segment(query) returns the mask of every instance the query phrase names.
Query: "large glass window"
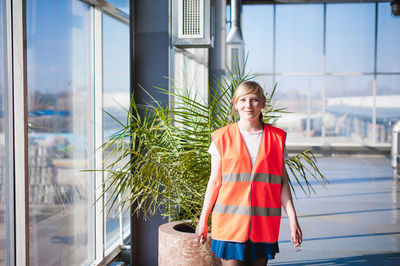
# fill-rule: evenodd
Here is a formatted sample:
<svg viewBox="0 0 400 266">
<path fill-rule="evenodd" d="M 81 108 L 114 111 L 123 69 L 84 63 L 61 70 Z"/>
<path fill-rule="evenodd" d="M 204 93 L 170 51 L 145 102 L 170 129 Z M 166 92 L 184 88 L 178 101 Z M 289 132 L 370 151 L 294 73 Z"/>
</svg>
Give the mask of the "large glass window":
<svg viewBox="0 0 400 266">
<path fill-rule="evenodd" d="M 252 71 L 261 73 L 266 72 L 273 72 L 273 5 L 246 5 L 242 7 L 244 16 L 252 16 L 254 19 L 247 19 L 244 17 L 242 22 L 243 36 L 245 43 L 245 49 L 248 56 L 248 60 L 247 62 L 249 67 Z"/>
<path fill-rule="evenodd" d="M 377 138 L 378 142 L 390 142 L 391 138 L 393 124 L 400 119 L 400 72 L 399 74 L 385 75 L 377 75 L 377 87 L 376 108 Z M 399 31 L 400 34 L 400 28 Z"/>
<path fill-rule="evenodd" d="M 322 128 L 321 113 L 322 103 L 321 90 L 322 78 L 313 76 L 277 76 L 277 87 L 275 97 L 276 100 L 275 107 L 288 109 L 284 110 L 290 113 L 284 114 L 278 121 L 278 126 L 286 129 L 288 133 L 287 142 L 289 145 L 294 143 L 316 141 L 321 139 L 321 126 Z"/>
<path fill-rule="evenodd" d="M 276 72 L 280 73 L 285 72 L 322 72 L 323 31 L 323 5 L 278 5 L 276 9 Z"/>
<path fill-rule="evenodd" d="M 394 121 L 400 120 L 400 108 L 398 104 L 400 92 L 400 58 L 396 44 L 400 42 L 400 18 L 391 15 L 390 3 L 296 4 L 248 6 L 243 7 L 243 33 L 249 54 L 248 70 L 262 73 L 258 80 L 268 91 L 273 82 L 277 82 L 276 102 L 279 107 L 286 107 L 290 113 L 282 115 L 278 122 L 280 126 L 289 132 L 288 143 L 301 143 L 308 142 L 325 145 L 335 143 L 357 143 L 361 145 L 381 143 L 390 143 L 390 131 Z M 270 67 L 270 58 L 275 58 L 275 67 Z M 270 46 L 270 40 L 275 40 L 275 46 Z M 268 36 L 271 28 L 275 30 Z"/>
<path fill-rule="evenodd" d="M 387 3 L 379 3 L 378 8 L 378 42 L 377 47 L 378 51 L 377 66 L 379 72 L 400 72 L 400 54 L 398 49 L 400 42 L 400 17 L 390 16 L 391 10 L 391 6 Z"/>
<path fill-rule="evenodd" d="M 326 46 L 327 72 L 373 72 L 374 68 L 375 19 L 375 4 L 371 3 L 356 4 L 331 4 L 327 5 L 326 26 Z"/>
<path fill-rule="evenodd" d="M 92 173 L 80 171 L 84 169 L 93 169 L 93 126 L 93 94 L 91 80 L 91 8 L 79 0 L 28 0 L 26 4 L 27 22 L 27 40 L 28 100 L 29 142 L 28 146 L 29 158 L 29 215 L 30 265 L 81 265 L 94 260 L 94 178 Z"/>
<path fill-rule="evenodd" d="M 103 14 L 103 81 L 104 87 L 103 106 L 106 111 L 125 124 L 127 117 L 127 109 L 129 108 L 130 96 L 129 49 L 129 26 L 118 21 L 110 16 Z M 112 247 L 115 244 L 119 244 L 122 240 L 120 235 L 129 231 L 129 210 L 123 213 L 117 208 L 110 209 L 108 206 L 106 221 L 106 248 Z M 105 113 L 104 118 L 104 137 L 108 137 L 109 135 L 118 131 L 121 125 Z"/>
<path fill-rule="evenodd" d="M 363 75 L 359 76 L 327 76 L 327 101 L 325 122 L 326 134 L 326 138 L 330 143 L 339 142 L 366 143 L 372 141 L 373 95 L 373 75 Z"/>
<path fill-rule="evenodd" d="M 6 265 L 6 259 L 7 249 L 6 240 L 8 237 L 6 236 L 7 232 L 6 227 L 7 215 L 6 208 L 8 201 L 7 202 L 6 191 L 7 187 L 6 182 L 6 173 L 7 155 L 8 147 L 6 147 L 6 128 L 8 128 L 6 121 L 6 117 L 8 114 L 6 110 L 7 92 L 8 87 L 7 82 L 7 70 L 6 57 L 7 59 L 6 46 L 7 42 L 6 35 L 6 29 L 4 1 L 0 1 L 0 115 L 0 184 L 0 265 Z"/>
</svg>

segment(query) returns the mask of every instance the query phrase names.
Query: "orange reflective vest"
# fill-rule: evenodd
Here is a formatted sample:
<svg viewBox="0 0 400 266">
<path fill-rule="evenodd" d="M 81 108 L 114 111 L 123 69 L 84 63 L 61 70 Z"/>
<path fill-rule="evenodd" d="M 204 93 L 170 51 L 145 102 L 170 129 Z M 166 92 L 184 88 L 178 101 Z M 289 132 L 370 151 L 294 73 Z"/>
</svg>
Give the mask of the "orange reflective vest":
<svg viewBox="0 0 400 266">
<path fill-rule="evenodd" d="M 278 128 L 264 124 L 264 131 L 256 160 L 253 166 L 247 149 L 236 122 L 212 132 L 212 137 L 221 156 L 221 162 L 220 171 L 222 182 L 216 203 L 213 208 L 212 217 L 212 239 L 237 242 L 245 242 L 249 239 L 254 242 L 274 243 L 278 240 L 281 216 L 281 199 L 280 201 L 283 163 L 283 153 L 285 142 L 286 132 Z"/>
</svg>

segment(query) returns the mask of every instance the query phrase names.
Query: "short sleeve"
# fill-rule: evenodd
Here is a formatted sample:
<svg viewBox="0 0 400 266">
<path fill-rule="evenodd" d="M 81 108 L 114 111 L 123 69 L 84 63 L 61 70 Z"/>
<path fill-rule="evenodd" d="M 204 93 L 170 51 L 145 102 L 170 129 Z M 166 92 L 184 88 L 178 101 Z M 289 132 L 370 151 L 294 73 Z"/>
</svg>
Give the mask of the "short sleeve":
<svg viewBox="0 0 400 266">
<path fill-rule="evenodd" d="M 221 157 L 216 145 L 214 141 L 212 141 L 208 150 L 208 153 L 212 154 L 210 155 L 215 155 L 219 157 L 219 158 Z"/>
</svg>

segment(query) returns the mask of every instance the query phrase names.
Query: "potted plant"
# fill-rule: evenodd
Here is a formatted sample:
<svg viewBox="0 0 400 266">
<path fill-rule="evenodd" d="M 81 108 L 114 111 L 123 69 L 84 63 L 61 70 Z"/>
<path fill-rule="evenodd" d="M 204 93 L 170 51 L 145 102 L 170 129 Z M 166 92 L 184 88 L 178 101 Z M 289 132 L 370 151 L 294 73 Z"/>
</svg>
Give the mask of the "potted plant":
<svg viewBox="0 0 400 266">
<path fill-rule="evenodd" d="M 171 247 L 171 243 L 180 241 L 164 241 L 161 236 L 177 229 L 188 231 L 192 230 L 193 235 L 182 233 L 183 240 L 179 244 L 193 249 L 193 245 L 197 245 L 195 249 L 202 257 L 206 256 L 203 263 L 210 266 L 213 262 L 212 256 L 205 254 L 210 247 L 199 247 L 194 236 L 196 221 L 200 215 L 204 196 L 210 172 L 210 157 L 207 151 L 211 142 L 210 133 L 217 129 L 235 121 L 237 117 L 231 115 L 231 104 L 230 100 L 236 87 L 243 81 L 254 79 L 255 75 L 245 73 L 244 69 L 237 68 L 233 71 L 228 70 L 228 78 L 221 77 L 216 83 L 216 88 L 209 87 L 209 99 L 200 99 L 184 89 L 175 88 L 173 92 L 159 88 L 160 92 L 167 94 L 174 99 L 172 107 L 163 106 L 155 100 L 145 106 L 138 105 L 132 97 L 126 123 L 115 118 L 122 128 L 106 140 L 102 148 L 106 153 L 103 170 L 106 174 L 105 190 L 109 196 L 107 202 L 113 210 L 117 206 L 125 209 L 133 207 L 132 215 L 141 213 L 145 217 L 150 216 L 159 211 L 172 222 L 179 221 L 172 224 L 160 227 L 160 245 L 170 249 L 160 251 L 160 265 L 164 265 L 162 256 L 178 249 L 181 254 L 189 254 L 195 256 L 192 252 L 182 252 L 181 248 Z M 289 182 L 293 191 L 293 181 L 297 182 L 302 190 L 308 194 L 313 189 L 308 178 L 314 178 L 323 185 L 327 181 L 318 169 L 315 156 L 308 150 L 286 160 L 286 165 L 290 178 Z M 264 122 L 273 125 L 285 111 L 274 107 L 273 100 L 276 85 L 270 94 L 266 94 L 267 106 L 263 112 Z M 181 259 L 182 255 L 177 259 L 185 265 L 189 265 Z M 199 265 L 199 260 L 196 256 L 195 265 Z M 172 263 L 170 258 L 167 263 Z"/>
</svg>

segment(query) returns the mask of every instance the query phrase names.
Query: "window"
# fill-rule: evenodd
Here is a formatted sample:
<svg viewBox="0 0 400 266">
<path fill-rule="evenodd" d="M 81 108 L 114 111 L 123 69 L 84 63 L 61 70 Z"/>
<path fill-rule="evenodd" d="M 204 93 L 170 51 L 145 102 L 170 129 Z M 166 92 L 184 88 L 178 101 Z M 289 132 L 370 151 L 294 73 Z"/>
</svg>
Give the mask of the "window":
<svg viewBox="0 0 400 266">
<path fill-rule="evenodd" d="M 278 5 L 276 9 L 276 72 L 280 73 L 285 72 L 322 72 L 323 31 L 323 5 Z"/>
<path fill-rule="evenodd" d="M 243 34 L 245 38 L 246 47 L 249 51 L 248 71 L 258 72 L 262 74 L 258 79 L 268 92 L 272 83 L 277 82 L 276 102 L 279 107 L 287 107 L 290 113 L 282 115 L 277 125 L 287 130 L 289 143 L 308 143 L 318 145 L 328 145 L 334 143 L 369 145 L 380 143 L 389 144 L 391 140 L 391 127 L 400 117 L 400 109 L 397 103 L 399 95 L 400 58 L 396 44 L 400 42 L 400 19 L 391 15 L 390 3 L 304 4 L 248 5 L 243 7 Z M 271 58 L 275 58 L 275 65 L 270 67 Z M 270 40 L 275 40 L 275 46 L 270 46 Z"/>
<path fill-rule="evenodd" d="M 273 5 L 244 5 L 243 10 L 242 31 L 245 44 L 246 55 L 248 55 L 248 59 L 247 63 L 249 67 L 248 69 L 258 73 L 273 72 Z M 254 19 L 247 19 L 247 16 L 252 16 Z M 229 27 L 227 27 L 227 32 L 229 32 Z M 227 12 L 227 16 L 231 16 Z"/>
<path fill-rule="evenodd" d="M 321 91 L 322 77 L 316 76 L 277 76 L 277 87 L 275 97 L 276 101 L 274 105 L 278 108 L 288 108 L 284 111 L 290 112 L 288 114 L 284 114 L 278 121 L 278 126 L 286 129 L 288 133 L 287 138 L 287 143 L 288 145 L 301 142 L 320 141 L 322 132 L 322 122 L 321 118 L 322 106 L 322 98 Z"/>
<path fill-rule="evenodd" d="M 377 67 L 379 72 L 400 72 L 400 54 L 398 51 L 398 45 L 400 42 L 400 18 L 389 15 L 391 13 L 391 9 L 390 4 L 386 3 L 378 3 L 378 45 L 377 43 L 378 54 Z"/>
<path fill-rule="evenodd" d="M 28 56 L 27 60 L 28 78 L 28 100 L 29 142 L 28 146 L 29 158 L 29 211 L 30 265 L 80 265 L 94 260 L 94 192 L 94 181 L 93 174 L 89 172 L 82 172 L 83 169 L 93 169 L 93 130 L 93 93 L 91 81 L 91 62 L 92 54 L 90 34 L 91 28 L 91 15 L 89 6 L 77 0 L 44 1 L 30 0 L 27 3 L 27 36 Z"/>
<path fill-rule="evenodd" d="M 362 4 L 331 4 L 327 5 L 326 23 L 326 45 L 327 67 L 327 72 L 373 72 L 374 68 L 374 47 L 375 39 L 374 35 L 375 29 L 375 4 L 371 3 L 364 3 Z"/>
<path fill-rule="evenodd" d="M 95 126 L 97 122 L 103 126 L 102 107 L 117 117 L 122 113 L 119 105 L 109 101 L 101 102 L 103 92 L 126 107 L 129 102 L 130 77 L 129 60 L 129 1 L 115 1 L 116 6 L 106 1 L 54 0 L 30 0 L 22 1 L 0 0 L 0 265 L 24 264 L 35 265 L 89 265 L 99 263 L 107 264 L 121 247 L 114 245 L 114 250 L 105 250 L 105 232 L 111 232 L 107 237 L 107 246 L 112 248 L 114 235 L 120 245 L 130 232 L 130 217 L 128 212 L 122 213 L 117 222 L 118 232 L 111 231 L 104 223 L 105 215 L 101 201 L 94 201 L 100 192 L 95 187 L 103 181 L 97 172 L 81 170 L 95 169 L 102 160 L 97 148 L 101 146 L 103 136 L 115 130 L 115 125 L 107 124 L 105 128 Z M 102 18 L 104 11 L 112 15 L 105 15 L 104 36 Z"/>
<path fill-rule="evenodd" d="M 8 254 L 9 248 L 7 241 L 10 233 L 7 229 L 8 214 L 7 207 L 8 203 L 7 194 L 7 189 L 8 187 L 7 182 L 12 182 L 11 176 L 6 179 L 7 173 L 8 154 L 7 135 L 7 130 L 9 127 L 7 124 L 7 118 L 8 114 L 7 109 L 7 101 L 8 99 L 7 94 L 8 86 L 7 55 L 6 20 L 5 5 L 4 1 L 0 1 L 0 74 L 0 149 L 0 253 L 5 255 L 0 255 L 0 265 L 6 265 L 7 261 L 6 254 Z"/>
<path fill-rule="evenodd" d="M 104 87 L 103 106 L 105 110 L 123 123 L 125 123 L 127 116 L 126 109 L 129 109 L 130 95 L 129 50 L 129 27 L 108 15 L 103 13 L 103 81 Z M 129 233 L 130 218 L 129 210 L 121 213 L 121 210 L 107 208 L 106 225 L 106 248 L 109 248 L 116 244 L 121 244 L 125 233 Z M 104 137 L 108 137 L 112 133 L 117 132 L 119 128 L 119 124 L 108 115 L 104 113 L 103 121 Z"/>
</svg>

